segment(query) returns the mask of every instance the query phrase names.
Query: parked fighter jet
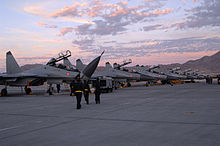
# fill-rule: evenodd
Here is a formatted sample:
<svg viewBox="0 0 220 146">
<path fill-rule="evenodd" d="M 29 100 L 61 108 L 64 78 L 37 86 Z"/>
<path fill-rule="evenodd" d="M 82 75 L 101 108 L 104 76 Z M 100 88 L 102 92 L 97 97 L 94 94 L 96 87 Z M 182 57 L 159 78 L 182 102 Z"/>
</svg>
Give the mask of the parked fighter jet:
<svg viewBox="0 0 220 146">
<path fill-rule="evenodd" d="M 159 67 L 160 66 L 153 66 L 149 68 L 146 68 L 143 66 L 136 65 L 136 71 L 144 76 L 145 77 L 140 79 L 143 80 L 145 79 L 146 81 L 146 79 L 150 81 L 157 80 L 166 80 L 167 78 L 167 76 L 165 75 L 163 75 L 152 72 L 150 71 L 152 70 Z"/>
<path fill-rule="evenodd" d="M 198 69 L 194 71 L 190 74 L 192 75 L 196 78 L 194 79 L 205 79 L 206 77 L 204 75 L 198 74 L 199 70 Z"/>
<path fill-rule="evenodd" d="M 66 81 L 70 81 L 74 80 L 77 76 L 81 75 L 82 80 L 83 79 L 87 79 L 91 77 L 99 63 L 102 54 L 98 57 L 96 58 L 88 65 L 86 67 L 82 72 L 63 69 L 54 66 L 53 67 L 54 63 L 52 60 L 45 65 L 29 70 L 23 72 L 17 63 L 11 52 L 10 51 L 6 53 L 6 74 L 0 75 L 0 85 L 5 85 L 5 88 L 1 90 L 2 97 L 7 95 L 7 86 L 14 86 L 25 87 L 25 91 L 27 94 L 31 94 L 31 90 L 30 86 L 36 86 L 43 85 L 43 83 L 47 81 L 48 84 L 54 84 L 61 83 Z"/>
<path fill-rule="evenodd" d="M 129 72 L 126 70 L 124 69 L 122 70 L 119 68 L 129 63 L 125 62 L 124 63 L 120 65 L 115 63 L 113 67 L 112 66 L 109 62 L 107 62 L 105 67 L 105 71 L 99 73 L 93 74 L 95 75 L 91 76 L 95 78 L 104 76 L 108 77 L 112 77 L 114 79 L 124 79 L 128 81 L 135 80 L 140 80 L 140 74 Z"/>
<path fill-rule="evenodd" d="M 179 80 L 183 80 L 187 79 L 187 76 L 184 75 L 177 71 L 180 71 L 181 68 L 179 67 L 178 67 L 171 69 L 169 72 L 172 74 L 176 74 L 178 79 Z"/>
<path fill-rule="evenodd" d="M 190 81 L 194 82 L 194 79 L 197 79 L 197 77 L 191 73 L 189 73 L 193 70 L 190 68 L 185 70 L 184 70 L 182 74 L 181 72 L 181 74 L 186 76 L 188 80 L 192 80 Z"/>
<path fill-rule="evenodd" d="M 179 80 L 188 78 L 184 75 L 179 74 L 177 71 L 180 70 L 180 67 L 177 67 L 169 70 L 165 73 L 161 72 L 157 72 L 162 75 L 166 75 L 167 77 L 167 79 L 168 81 L 173 80 Z"/>
</svg>

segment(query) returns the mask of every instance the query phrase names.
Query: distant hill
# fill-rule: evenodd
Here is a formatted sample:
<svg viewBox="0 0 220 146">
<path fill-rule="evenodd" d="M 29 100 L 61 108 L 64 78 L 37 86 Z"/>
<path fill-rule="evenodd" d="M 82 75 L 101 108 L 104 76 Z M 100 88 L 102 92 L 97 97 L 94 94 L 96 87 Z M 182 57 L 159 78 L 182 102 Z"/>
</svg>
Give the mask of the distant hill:
<svg viewBox="0 0 220 146">
<path fill-rule="evenodd" d="M 196 60 L 192 60 L 187 62 L 181 65 L 182 69 L 192 68 L 193 69 L 200 69 L 198 70 L 202 73 L 220 73 L 220 51 L 215 54 L 211 56 L 205 56 L 201 58 Z"/>
<path fill-rule="evenodd" d="M 200 73 L 207 74 L 219 74 L 220 72 L 220 51 L 215 54 L 211 56 L 205 56 L 201 58 L 200 59 L 187 61 L 186 63 L 182 64 L 175 64 L 163 65 L 159 65 L 161 66 L 161 70 L 166 70 L 170 68 L 181 67 L 182 72 L 183 71 L 190 68 L 193 70 L 197 70 L 198 69 Z"/>
<path fill-rule="evenodd" d="M 177 67 L 180 67 L 181 69 L 181 71 L 183 71 L 190 68 L 193 70 L 197 70 L 198 69 L 201 74 L 220 74 L 220 51 L 215 54 L 211 56 L 205 56 L 201 58 L 200 59 L 187 61 L 187 62 L 183 64 L 175 63 L 166 65 L 160 64 L 160 71 L 165 72 L 170 69 Z M 126 67 L 129 69 L 133 69 L 135 67 Z"/>
</svg>

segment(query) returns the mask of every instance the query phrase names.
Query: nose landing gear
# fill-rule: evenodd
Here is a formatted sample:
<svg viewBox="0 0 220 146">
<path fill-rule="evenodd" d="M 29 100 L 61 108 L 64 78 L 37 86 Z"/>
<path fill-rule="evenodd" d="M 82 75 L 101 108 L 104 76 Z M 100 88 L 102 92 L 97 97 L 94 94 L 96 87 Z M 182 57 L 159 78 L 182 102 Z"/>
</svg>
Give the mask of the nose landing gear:
<svg viewBox="0 0 220 146">
<path fill-rule="evenodd" d="M 1 95 L 3 96 L 7 96 L 7 89 L 5 88 L 1 90 Z"/>
</svg>

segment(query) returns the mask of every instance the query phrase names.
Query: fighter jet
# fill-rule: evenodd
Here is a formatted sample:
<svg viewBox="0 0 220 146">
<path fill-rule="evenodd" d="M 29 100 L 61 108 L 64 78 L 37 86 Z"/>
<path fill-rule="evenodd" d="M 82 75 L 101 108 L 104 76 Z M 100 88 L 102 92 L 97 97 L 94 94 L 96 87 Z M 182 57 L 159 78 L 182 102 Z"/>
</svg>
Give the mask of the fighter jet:
<svg viewBox="0 0 220 146">
<path fill-rule="evenodd" d="M 181 75 L 176 72 L 177 71 L 181 69 L 179 67 L 168 70 L 166 73 L 162 72 L 161 72 L 157 69 L 160 67 L 158 66 L 155 67 L 151 69 L 152 72 L 163 76 L 164 77 L 166 76 L 166 80 L 165 78 L 163 79 L 161 79 L 162 84 L 171 84 L 169 85 L 173 86 L 172 80 L 177 80 L 184 79 L 187 77 L 182 75 Z M 154 70 L 155 69 L 156 69 L 158 70 Z"/>
<path fill-rule="evenodd" d="M 160 74 L 165 75 L 167 76 L 167 80 L 170 80 L 168 81 L 173 80 L 183 80 L 187 78 L 185 75 L 182 75 L 177 72 L 179 69 L 180 71 L 180 67 L 175 67 L 177 68 L 170 69 L 165 73 L 161 72 L 157 72 Z"/>
<path fill-rule="evenodd" d="M 182 74 L 183 75 L 185 75 L 186 76 L 188 80 L 195 81 L 193 80 L 198 78 L 197 77 L 191 73 L 189 73 L 193 70 L 190 68 L 185 70 L 184 70 Z"/>
<path fill-rule="evenodd" d="M 189 74 L 191 75 L 196 79 L 201 79 L 199 80 L 204 79 L 206 78 L 204 75 L 198 74 L 199 70 L 198 69 L 194 71 Z"/>
<path fill-rule="evenodd" d="M 121 67 L 125 65 L 130 63 L 131 60 L 128 61 L 130 62 L 124 62 L 124 63 L 120 65 L 121 64 L 114 63 L 114 66 L 113 66 L 108 62 L 106 62 L 105 69 L 105 71 L 98 73 L 95 74 L 91 77 L 95 78 L 104 76 L 113 78 L 114 79 L 125 79 L 127 81 L 136 80 L 140 80 L 140 75 L 136 73 L 128 72 L 128 70 L 122 69 L 121 71 Z"/>
<path fill-rule="evenodd" d="M 180 67 L 175 67 L 177 68 L 174 68 L 169 71 L 172 75 L 177 74 L 178 81 L 179 80 L 183 80 L 187 79 L 187 76 L 182 74 L 179 72 L 181 69 Z"/>
<path fill-rule="evenodd" d="M 155 74 L 150 72 L 145 69 L 138 66 L 137 65 L 136 70 L 130 71 L 126 70 L 128 69 L 122 68 L 122 67 L 132 62 L 130 61 L 132 60 L 127 60 L 129 61 L 124 61 L 122 64 L 114 63 L 113 66 L 113 68 L 108 61 L 106 64 L 106 66 L 107 70 L 103 72 L 96 74 L 93 75 L 96 76 L 108 76 L 117 79 L 126 79 L 126 80 L 128 83 L 129 86 L 129 82 L 133 80 L 138 81 L 149 81 L 161 79 L 165 79 L 166 77 L 165 75 L 161 75 Z M 152 68 L 148 68 L 148 70 L 154 69 Z"/>
<path fill-rule="evenodd" d="M 150 72 L 154 69 L 157 68 L 159 68 L 159 66 L 154 66 L 147 68 L 146 68 L 143 66 L 136 65 L 136 71 L 142 75 L 140 80 L 143 80 L 141 81 L 146 80 L 144 81 L 148 80 L 146 81 L 161 80 L 166 80 L 167 78 L 167 76 L 166 75 L 162 75 L 154 72 Z"/>
<path fill-rule="evenodd" d="M 53 59 L 48 62 L 47 65 L 43 65 L 39 67 L 29 70 L 22 72 L 22 71 L 11 52 L 10 51 L 6 53 L 6 74 L 0 75 L 0 85 L 5 85 L 5 88 L 1 90 L 1 95 L 6 97 L 7 93 L 7 86 L 10 86 L 25 87 L 25 91 L 27 94 L 31 94 L 31 90 L 30 86 L 36 86 L 43 85 L 45 81 L 49 85 L 53 84 L 60 83 L 73 80 L 78 76 L 80 76 L 82 80 L 83 79 L 87 79 L 91 77 L 99 63 L 102 54 L 96 58 L 88 65 L 85 68 L 82 72 L 63 69 L 52 65 L 54 62 L 52 61 Z"/>
</svg>

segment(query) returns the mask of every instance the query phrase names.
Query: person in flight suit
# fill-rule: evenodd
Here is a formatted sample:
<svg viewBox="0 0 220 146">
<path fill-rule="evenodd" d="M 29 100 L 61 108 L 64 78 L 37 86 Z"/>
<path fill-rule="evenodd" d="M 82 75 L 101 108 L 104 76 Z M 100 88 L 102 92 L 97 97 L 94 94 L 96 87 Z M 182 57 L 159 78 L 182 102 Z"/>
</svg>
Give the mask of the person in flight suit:
<svg viewBox="0 0 220 146">
<path fill-rule="evenodd" d="M 81 107 L 81 101 L 83 89 L 83 85 L 80 79 L 81 78 L 77 78 L 76 83 L 74 85 L 74 93 L 76 97 L 77 103 L 77 109 L 80 109 Z"/>
<path fill-rule="evenodd" d="M 60 91 L 60 84 L 58 84 L 56 85 L 57 89 L 58 94 Z"/>
<path fill-rule="evenodd" d="M 87 104 L 89 104 L 89 93 L 91 93 L 89 85 L 87 81 L 85 81 L 84 84 L 84 97 Z"/>
<path fill-rule="evenodd" d="M 96 104 L 100 104 L 100 93 L 101 95 L 100 82 L 98 78 L 97 78 L 95 86 L 95 100 Z"/>
</svg>

